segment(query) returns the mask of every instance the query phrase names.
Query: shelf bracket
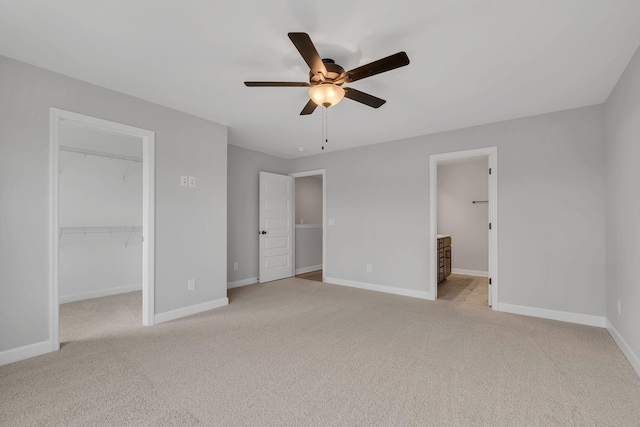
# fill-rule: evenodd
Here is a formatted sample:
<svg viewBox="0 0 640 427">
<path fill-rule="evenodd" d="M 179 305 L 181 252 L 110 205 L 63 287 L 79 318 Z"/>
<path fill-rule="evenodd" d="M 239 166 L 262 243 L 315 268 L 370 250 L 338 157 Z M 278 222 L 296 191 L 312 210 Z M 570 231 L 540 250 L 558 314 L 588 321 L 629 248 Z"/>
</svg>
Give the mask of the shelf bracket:
<svg viewBox="0 0 640 427">
<path fill-rule="evenodd" d="M 136 228 L 132 227 L 126 242 L 125 244 L 125 248 L 127 248 L 131 238 L 135 230 L 135 229 Z"/>
</svg>

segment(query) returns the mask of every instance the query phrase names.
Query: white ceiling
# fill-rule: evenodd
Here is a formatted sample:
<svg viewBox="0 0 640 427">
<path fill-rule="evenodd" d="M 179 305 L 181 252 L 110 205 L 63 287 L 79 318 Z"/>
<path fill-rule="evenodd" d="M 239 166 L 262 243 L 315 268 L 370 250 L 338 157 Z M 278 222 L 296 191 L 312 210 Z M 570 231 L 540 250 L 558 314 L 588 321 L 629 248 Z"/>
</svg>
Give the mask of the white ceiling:
<svg viewBox="0 0 640 427">
<path fill-rule="evenodd" d="M 292 31 L 308 32 L 322 57 L 331 57 L 347 70 L 402 50 L 407 52 L 411 65 L 356 82 L 350 86 L 387 100 L 387 104 L 376 110 L 347 99 L 329 110 L 329 151 L 348 148 L 604 102 L 640 43 L 640 0 L 438 0 L 352 1 L 256 0 L 241 1 L 97 0 L 0 0 L 0 54 L 118 91 L 228 125 L 230 143 L 289 158 L 320 153 L 322 131 L 320 108 L 312 116 L 298 116 L 308 99 L 305 88 L 246 88 L 244 80 L 307 81 L 308 68 L 286 35 Z"/>
</svg>

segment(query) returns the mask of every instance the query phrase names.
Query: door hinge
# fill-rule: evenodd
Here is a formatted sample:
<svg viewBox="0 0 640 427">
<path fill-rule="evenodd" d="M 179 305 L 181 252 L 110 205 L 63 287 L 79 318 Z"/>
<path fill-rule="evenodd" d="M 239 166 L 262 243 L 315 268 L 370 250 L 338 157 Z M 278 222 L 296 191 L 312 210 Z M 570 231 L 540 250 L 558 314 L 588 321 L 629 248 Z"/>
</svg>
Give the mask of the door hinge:
<svg viewBox="0 0 640 427">
<path fill-rule="evenodd" d="M 489 228 L 491 231 L 492 227 L 492 225 L 490 222 L 489 224 Z"/>
<path fill-rule="evenodd" d="M 493 279 L 489 278 L 489 285 L 492 285 L 492 280 Z"/>
<path fill-rule="evenodd" d="M 492 173 L 492 169 L 490 167 L 489 169 L 489 175 L 493 174 Z"/>
</svg>

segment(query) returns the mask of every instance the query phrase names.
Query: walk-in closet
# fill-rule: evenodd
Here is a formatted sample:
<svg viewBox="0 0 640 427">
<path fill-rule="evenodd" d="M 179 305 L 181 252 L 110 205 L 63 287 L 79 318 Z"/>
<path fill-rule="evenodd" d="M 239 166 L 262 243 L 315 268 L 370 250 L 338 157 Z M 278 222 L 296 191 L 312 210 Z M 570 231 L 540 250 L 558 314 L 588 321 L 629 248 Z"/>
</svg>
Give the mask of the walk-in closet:
<svg viewBox="0 0 640 427">
<path fill-rule="evenodd" d="M 129 292 L 142 291 L 142 139 L 66 122 L 60 125 L 58 213 L 59 211 L 59 303 L 63 304 Z M 98 301 L 92 307 L 98 311 Z"/>
</svg>

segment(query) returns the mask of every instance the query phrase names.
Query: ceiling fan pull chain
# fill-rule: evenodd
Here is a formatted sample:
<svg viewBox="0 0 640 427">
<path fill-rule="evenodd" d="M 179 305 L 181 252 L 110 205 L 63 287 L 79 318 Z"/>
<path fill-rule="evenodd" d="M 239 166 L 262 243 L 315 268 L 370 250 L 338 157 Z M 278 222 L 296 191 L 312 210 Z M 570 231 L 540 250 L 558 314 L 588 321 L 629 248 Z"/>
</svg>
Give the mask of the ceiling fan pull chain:
<svg viewBox="0 0 640 427">
<path fill-rule="evenodd" d="M 328 143 L 328 115 L 327 117 L 328 112 L 328 108 L 324 107 L 322 114 L 323 126 L 323 139 L 322 150 L 326 149 L 325 148 L 326 143 Z"/>
<path fill-rule="evenodd" d="M 325 142 L 324 140 L 325 146 L 328 142 L 328 107 L 325 107 Z"/>
</svg>

